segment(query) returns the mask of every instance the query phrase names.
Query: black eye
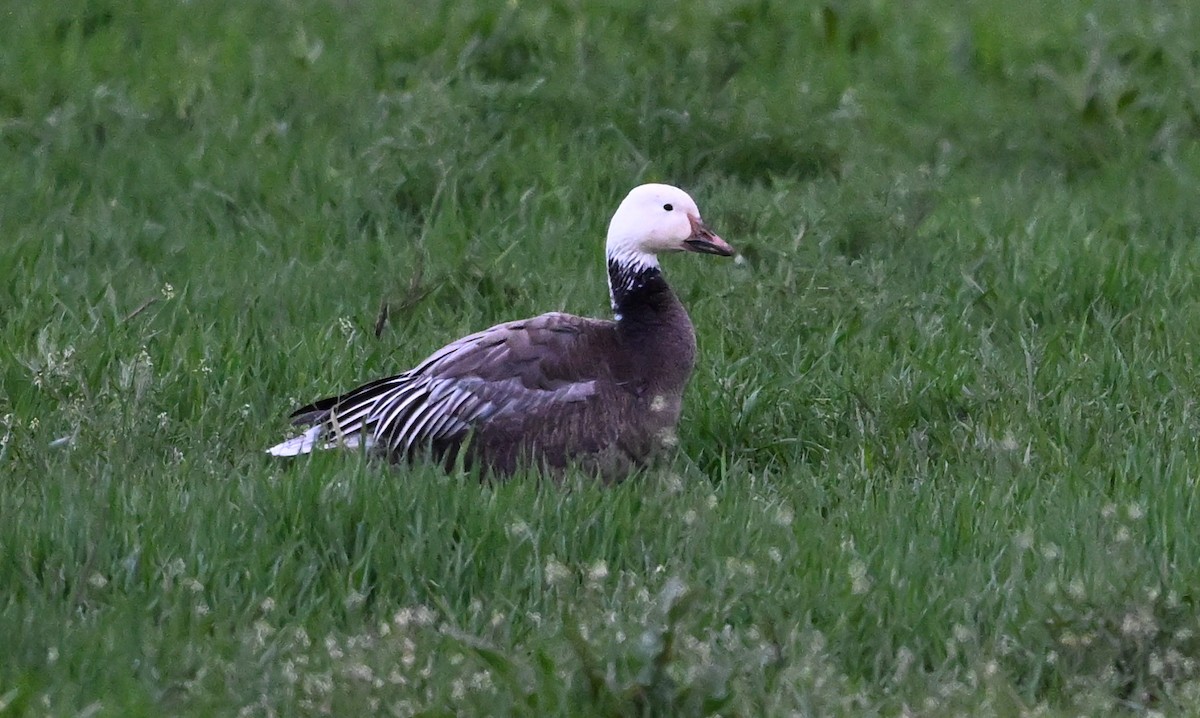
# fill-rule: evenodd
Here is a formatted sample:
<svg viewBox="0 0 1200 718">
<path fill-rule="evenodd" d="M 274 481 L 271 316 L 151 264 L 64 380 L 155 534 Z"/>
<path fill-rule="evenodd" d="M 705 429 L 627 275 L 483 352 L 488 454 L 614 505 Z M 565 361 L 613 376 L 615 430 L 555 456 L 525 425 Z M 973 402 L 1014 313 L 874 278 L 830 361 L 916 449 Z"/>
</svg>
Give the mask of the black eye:
<svg viewBox="0 0 1200 718">
<path fill-rule="evenodd" d="M 669 203 L 663 205 L 663 209 L 668 212 L 673 210 L 673 205 Z"/>
</svg>

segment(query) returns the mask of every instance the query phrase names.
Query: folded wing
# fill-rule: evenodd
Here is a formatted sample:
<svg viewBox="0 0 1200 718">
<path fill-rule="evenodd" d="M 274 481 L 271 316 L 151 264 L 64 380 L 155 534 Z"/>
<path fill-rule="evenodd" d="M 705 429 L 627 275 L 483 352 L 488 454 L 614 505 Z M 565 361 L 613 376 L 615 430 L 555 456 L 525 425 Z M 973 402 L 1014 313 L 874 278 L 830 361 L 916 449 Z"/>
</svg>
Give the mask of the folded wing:
<svg viewBox="0 0 1200 718">
<path fill-rule="evenodd" d="M 612 381 L 612 369 L 598 359 L 597 345 L 611 341 L 615 333 L 614 323 L 552 312 L 526 320 L 498 325 L 447 345 L 407 372 L 367 384 L 342 396 L 325 399 L 297 410 L 292 416 L 297 423 L 314 425 L 305 432 L 268 450 L 273 455 L 294 455 L 337 446 L 365 446 L 405 458 L 421 448 L 454 446 L 474 429 L 515 414 L 550 414 L 551 408 L 585 402 L 598 394 L 598 382 Z"/>
</svg>

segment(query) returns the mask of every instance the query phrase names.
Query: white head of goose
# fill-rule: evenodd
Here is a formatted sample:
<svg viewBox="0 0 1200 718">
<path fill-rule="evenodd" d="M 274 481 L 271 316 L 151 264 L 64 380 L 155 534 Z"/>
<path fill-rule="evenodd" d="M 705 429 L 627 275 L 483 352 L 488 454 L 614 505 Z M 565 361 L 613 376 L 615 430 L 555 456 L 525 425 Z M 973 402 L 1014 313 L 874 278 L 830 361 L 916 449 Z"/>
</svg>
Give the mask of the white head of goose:
<svg viewBox="0 0 1200 718">
<path fill-rule="evenodd" d="M 614 213 L 608 229 L 606 249 L 614 322 L 554 312 L 492 327 L 446 345 L 408 371 L 302 407 L 292 414 L 294 422 L 311 428 L 267 450 L 274 456 L 293 456 L 319 449 L 363 446 L 402 462 L 426 454 L 451 466 L 459 456 L 486 475 L 503 477 L 523 466 L 537 466 L 559 475 L 567 466 L 578 466 L 609 481 L 619 480 L 675 442 L 682 395 L 694 366 L 696 346 L 692 323 L 661 273 L 656 254 L 682 250 L 730 257 L 733 248 L 706 227 L 692 198 L 678 187 L 647 183 L 632 190 Z"/>
</svg>

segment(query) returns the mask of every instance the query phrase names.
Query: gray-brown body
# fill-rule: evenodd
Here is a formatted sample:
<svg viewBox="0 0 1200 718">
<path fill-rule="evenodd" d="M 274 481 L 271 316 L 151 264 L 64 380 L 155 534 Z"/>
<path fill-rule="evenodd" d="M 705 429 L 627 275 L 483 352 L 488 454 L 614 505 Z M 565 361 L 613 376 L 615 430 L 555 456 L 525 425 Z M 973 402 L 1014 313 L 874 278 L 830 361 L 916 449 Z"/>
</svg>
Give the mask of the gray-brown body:
<svg viewBox="0 0 1200 718">
<path fill-rule="evenodd" d="M 449 344 L 409 372 L 369 384 L 348 394 L 315 402 L 293 414 L 297 423 L 322 426 L 321 439 L 330 446 L 366 435 L 372 451 L 381 452 L 400 462 L 429 452 L 449 464 L 460 457 L 490 476 L 507 476 L 523 466 L 539 466 L 556 474 L 573 465 L 613 482 L 675 446 L 683 393 L 693 368 L 696 350 L 695 334 L 688 315 L 656 268 L 620 285 L 629 287 L 618 295 L 619 320 L 600 320 L 555 313 L 499 325 Z M 416 395 L 423 395 L 402 410 L 389 410 L 388 405 Z"/>
</svg>

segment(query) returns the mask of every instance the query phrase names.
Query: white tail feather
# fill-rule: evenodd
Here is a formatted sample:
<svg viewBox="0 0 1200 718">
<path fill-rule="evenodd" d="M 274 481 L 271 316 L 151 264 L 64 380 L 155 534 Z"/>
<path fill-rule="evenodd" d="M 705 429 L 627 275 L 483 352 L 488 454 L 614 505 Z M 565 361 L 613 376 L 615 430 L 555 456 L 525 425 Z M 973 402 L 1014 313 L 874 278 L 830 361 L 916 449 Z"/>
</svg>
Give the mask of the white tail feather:
<svg viewBox="0 0 1200 718">
<path fill-rule="evenodd" d="M 301 434 L 276 445 L 268 449 L 267 453 L 276 456 L 297 456 L 303 454 L 311 453 L 314 449 L 325 448 L 325 443 L 320 440 L 322 426 L 314 426 Z"/>
<path fill-rule="evenodd" d="M 311 453 L 316 450 L 321 450 L 339 447 L 348 448 L 358 447 L 362 442 L 361 437 L 357 435 L 342 437 L 341 441 L 331 440 L 324 440 L 322 436 L 326 428 L 323 424 L 313 427 L 298 435 L 267 449 L 267 453 L 276 456 L 287 457 Z M 368 438 L 367 443 L 368 448 L 374 445 L 373 439 Z"/>
</svg>

